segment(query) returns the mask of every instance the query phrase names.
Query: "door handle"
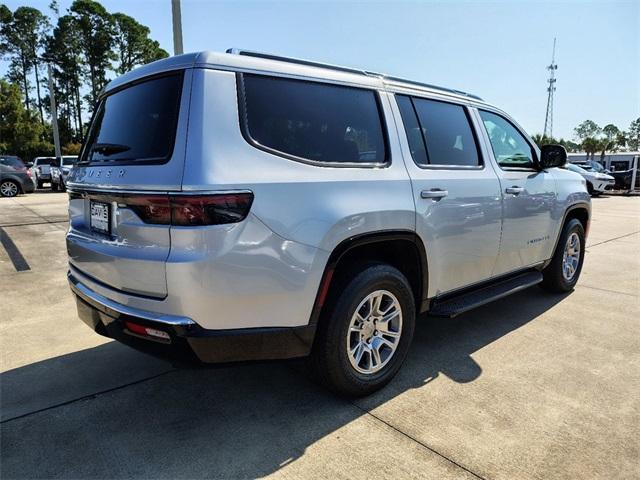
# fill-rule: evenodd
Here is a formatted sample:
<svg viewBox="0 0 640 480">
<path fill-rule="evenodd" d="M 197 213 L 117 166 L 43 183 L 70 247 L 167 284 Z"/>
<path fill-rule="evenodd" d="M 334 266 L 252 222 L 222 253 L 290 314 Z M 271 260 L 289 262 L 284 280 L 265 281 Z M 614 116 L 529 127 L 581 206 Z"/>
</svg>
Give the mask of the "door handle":
<svg viewBox="0 0 640 480">
<path fill-rule="evenodd" d="M 511 187 L 507 187 L 504 191 L 508 194 L 518 195 L 524 191 L 524 188 L 522 187 L 513 186 Z"/>
<path fill-rule="evenodd" d="M 425 190 L 421 191 L 421 198 L 425 199 L 430 198 L 438 200 L 448 195 L 448 191 L 447 190 L 437 189 L 432 189 L 430 190 Z"/>
</svg>

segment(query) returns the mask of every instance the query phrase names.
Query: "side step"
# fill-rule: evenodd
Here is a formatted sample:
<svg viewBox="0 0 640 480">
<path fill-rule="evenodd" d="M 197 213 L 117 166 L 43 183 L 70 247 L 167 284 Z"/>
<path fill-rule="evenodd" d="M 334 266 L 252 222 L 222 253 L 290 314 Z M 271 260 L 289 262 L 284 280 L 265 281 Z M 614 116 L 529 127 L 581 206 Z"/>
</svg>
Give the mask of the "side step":
<svg viewBox="0 0 640 480">
<path fill-rule="evenodd" d="M 541 282 L 543 278 L 539 271 L 529 271 L 507 279 L 501 280 L 491 284 L 478 287 L 472 290 L 467 290 L 453 296 L 448 296 L 440 300 L 436 298 L 433 302 L 428 314 L 432 316 L 445 317 L 454 317 L 465 312 L 509 295 L 516 292 L 537 284 Z"/>
</svg>

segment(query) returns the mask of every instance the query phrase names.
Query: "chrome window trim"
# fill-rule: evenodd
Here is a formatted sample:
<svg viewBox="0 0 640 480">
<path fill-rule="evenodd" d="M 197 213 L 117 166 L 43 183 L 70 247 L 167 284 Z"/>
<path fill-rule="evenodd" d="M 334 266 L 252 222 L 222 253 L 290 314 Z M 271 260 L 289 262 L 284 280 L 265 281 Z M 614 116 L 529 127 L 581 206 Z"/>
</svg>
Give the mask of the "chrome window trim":
<svg viewBox="0 0 640 480">
<path fill-rule="evenodd" d="M 255 148 L 276 156 L 308 165 L 327 168 L 352 168 L 379 169 L 388 168 L 392 165 L 391 144 L 387 119 L 384 110 L 380 89 L 360 86 L 353 86 L 342 83 L 326 81 L 322 79 L 318 80 L 303 78 L 298 79 L 276 75 L 272 75 L 261 72 L 253 75 L 268 77 L 280 77 L 313 83 L 326 84 L 348 88 L 356 88 L 374 93 L 384 144 L 385 162 L 328 162 L 313 160 L 287 153 L 264 145 L 255 140 L 250 134 L 246 112 L 246 104 L 243 75 L 245 72 L 236 71 L 236 82 L 239 126 L 243 137 L 248 144 Z"/>
<path fill-rule="evenodd" d="M 392 92 L 394 100 L 400 114 L 400 119 L 405 137 L 407 137 L 407 134 L 402 117 L 402 113 L 396 99 L 396 95 L 401 95 L 409 97 L 414 97 L 429 100 L 452 104 L 463 108 L 471 132 L 474 139 L 479 165 L 457 165 L 433 164 L 421 165 L 414 159 L 412 154 L 410 154 L 413 162 L 418 168 L 425 170 L 448 170 L 455 171 L 459 170 L 466 171 L 483 171 L 486 167 L 486 162 L 483 154 L 481 150 L 480 140 L 474 124 L 473 112 L 469 106 L 463 102 L 458 102 L 440 99 L 435 97 L 427 96 L 420 96 L 412 95 L 400 92 Z M 419 126 L 422 127 L 419 118 L 414 106 L 414 111 Z M 423 134 L 423 140 L 426 146 L 427 142 Z M 427 160 L 429 160 L 428 153 Z"/>
</svg>

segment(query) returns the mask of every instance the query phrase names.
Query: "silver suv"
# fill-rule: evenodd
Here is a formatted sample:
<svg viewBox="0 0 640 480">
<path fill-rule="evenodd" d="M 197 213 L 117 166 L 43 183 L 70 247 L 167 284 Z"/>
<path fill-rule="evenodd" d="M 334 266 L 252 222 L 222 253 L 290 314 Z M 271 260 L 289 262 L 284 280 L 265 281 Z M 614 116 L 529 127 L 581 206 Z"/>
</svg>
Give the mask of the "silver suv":
<svg viewBox="0 0 640 480">
<path fill-rule="evenodd" d="M 580 276 L 590 215 L 590 199 L 581 176 L 558 167 L 567 161 L 563 147 L 548 146 L 540 151 L 514 119 L 474 95 L 363 71 L 244 51 L 222 53 L 207 52 L 178 56 L 146 65 L 111 82 L 103 92 L 78 163 L 68 176 L 70 226 L 67 237 L 70 283 L 81 319 L 98 332 L 141 350 L 174 359 L 210 363 L 307 356 L 319 379 L 340 394 L 365 395 L 388 383 L 407 356 L 418 313 L 449 317 L 535 284 L 554 292 L 571 291 Z"/>
</svg>

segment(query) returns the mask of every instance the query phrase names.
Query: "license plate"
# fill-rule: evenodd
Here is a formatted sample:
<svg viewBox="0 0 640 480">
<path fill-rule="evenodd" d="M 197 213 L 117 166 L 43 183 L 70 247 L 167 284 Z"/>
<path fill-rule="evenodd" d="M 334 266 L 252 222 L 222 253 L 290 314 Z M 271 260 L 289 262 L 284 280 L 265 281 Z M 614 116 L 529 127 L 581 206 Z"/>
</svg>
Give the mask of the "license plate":
<svg viewBox="0 0 640 480">
<path fill-rule="evenodd" d="M 109 204 L 90 201 L 90 225 L 92 230 L 108 235 L 110 232 L 110 225 Z"/>
</svg>

